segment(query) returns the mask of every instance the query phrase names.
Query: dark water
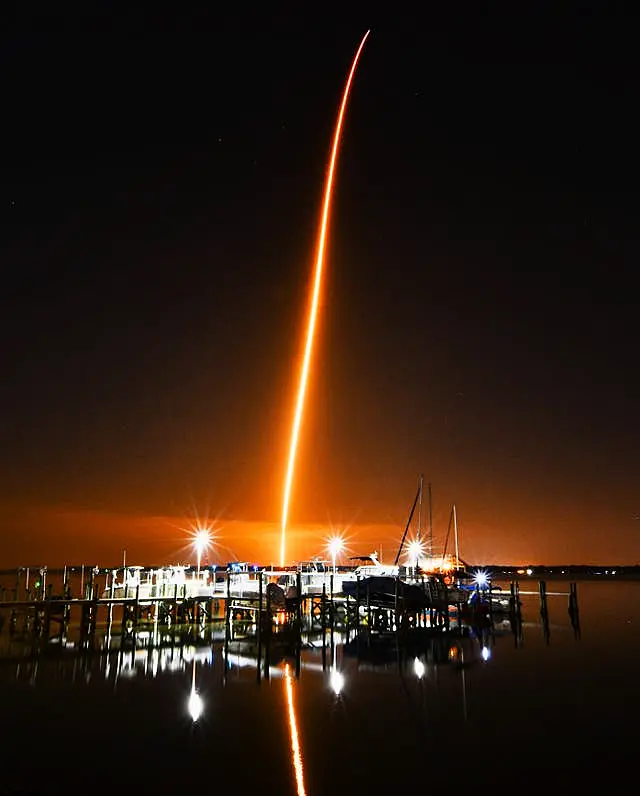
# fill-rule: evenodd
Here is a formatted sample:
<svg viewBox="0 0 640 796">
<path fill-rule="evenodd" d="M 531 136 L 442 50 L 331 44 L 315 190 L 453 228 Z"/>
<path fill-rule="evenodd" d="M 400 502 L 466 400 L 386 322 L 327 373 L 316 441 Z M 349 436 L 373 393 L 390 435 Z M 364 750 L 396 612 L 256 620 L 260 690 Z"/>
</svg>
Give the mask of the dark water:
<svg viewBox="0 0 640 796">
<path fill-rule="evenodd" d="M 222 643 L 199 651 L 195 666 L 195 687 L 202 700 L 202 713 L 195 723 L 188 710 L 194 675 L 193 650 L 139 651 L 133 661 L 128 653 L 79 657 L 54 650 L 44 655 L 0 662 L 2 793 L 132 793 L 223 792 L 243 794 L 350 794 L 423 793 L 435 787 L 459 790 L 561 793 L 573 786 L 620 788 L 638 783 L 636 720 L 640 704 L 638 669 L 640 662 L 640 582 L 579 582 L 582 635 L 577 641 L 570 625 L 566 597 L 549 597 L 551 633 L 548 645 L 541 630 L 536 599 L 524 596 L 524 643 L 518 647 L 508 628 L 490 640 L 466 639 L 460 644 L 404 656 L 392 647 L 379 653 L 362 645 L 359 658 L 347 653 L 340 643 L 326 650 L 324 672 L 321 649 L 303 650 L 300 678 L 295 679 L 295 661 L 273 666 L 270 678 L 257 684 L 255 662 L 237 650 L 231 652 L 225 668 Z M 568 591 L 566 582 L 549 582 L 549 591 Z M 343 682 L 332 672 L 333 656 Z M 292 719 L 297 727 L 297 744 L 292 732 Z"/>
</svg>

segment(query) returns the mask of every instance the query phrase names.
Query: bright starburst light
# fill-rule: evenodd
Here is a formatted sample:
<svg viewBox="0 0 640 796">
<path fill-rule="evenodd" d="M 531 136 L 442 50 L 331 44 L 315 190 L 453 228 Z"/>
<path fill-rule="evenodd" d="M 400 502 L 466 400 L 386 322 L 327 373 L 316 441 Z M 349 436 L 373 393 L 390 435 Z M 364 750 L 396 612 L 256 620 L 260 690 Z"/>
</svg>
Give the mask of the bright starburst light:
<svg viewBox="0 0 640 796">
<path fill-rule="evenodd" d="M 408 552 L 409 560 L 410 564 L 417 567 L 419 563 L 419 559 L 424 555 L 424 546 L 422 542 L 418 539 L 414 539 L 409 543 L 408 548 Z"/>
<path fill-rule="evenodd" d="M 480 588 L 486 588 L 489 584 L 489 576 L 487 572 L 483 570 L 477 570 L 474 575 L 474 583 Z"/>
</svg>

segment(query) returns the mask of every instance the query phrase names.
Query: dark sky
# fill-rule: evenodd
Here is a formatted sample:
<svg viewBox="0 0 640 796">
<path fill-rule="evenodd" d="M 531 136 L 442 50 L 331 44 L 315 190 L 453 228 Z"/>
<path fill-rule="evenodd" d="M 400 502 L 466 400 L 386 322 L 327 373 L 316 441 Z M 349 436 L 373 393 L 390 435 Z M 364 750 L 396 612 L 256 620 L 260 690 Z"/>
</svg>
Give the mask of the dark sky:
<svg viewBox="0 0 640 796">
<path fill-rule="evenodd" d="M 355 552 L 399 538 L 421 471 L 433 485 L 435 533 L 443 536 L 452 500 L 457 506 L 468 557 L 483 561 L 639 561 L 640 557 L 638 321 L 638 72 L 633 20 L 600 3 L 572 14 L 442 11 L 403 18 L 322 18 L 319 12 L 278 17 L 175 11 L 174 17 L 131 11 L 116 17 L 105 2 L 86 6 L 80 17 L 30 11 L 4 28 L 0 49 L 2 75 L 1 228 L 0 554 L 8 562 L 113 554 L 128 544 L 126 519 L 165 518 L 135 549 L 146 560 L 181 545 L 165 540 L 172 519 L 207 511 L 228 529 L 226 544 L 251 556 L 241 524 L 256 530 L 279 521 L 293 396 L 325 166 L 337 106 L 351 59 L 365 30 L 373 28 L 354 83 L 338 169 L 323 307 L 291 512 L 293 528 L 350 525 Z M 318 531 L 296 552 L 316 554 Z M 84 527 L 80 538 L 63 515 Z"/>
</svg>

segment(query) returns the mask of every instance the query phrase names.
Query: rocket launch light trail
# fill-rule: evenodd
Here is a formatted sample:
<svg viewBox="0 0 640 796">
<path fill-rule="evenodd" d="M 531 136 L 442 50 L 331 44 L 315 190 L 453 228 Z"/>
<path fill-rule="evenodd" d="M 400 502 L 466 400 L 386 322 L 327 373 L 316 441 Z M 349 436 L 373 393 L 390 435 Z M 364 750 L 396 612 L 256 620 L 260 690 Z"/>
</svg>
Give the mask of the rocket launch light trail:
<svg viewBox="0 0 640 796">
<path fill-rule="evenodd" d="M 312 354 L 323 274 L 327 232 L 332 199 L 333 180 L 341 138 L 342 127 L 351 85 L 360 56 L 370 32 L 366 31 L 353 59 L 343 93 L 336 124 L 327 174 L 318 236 L 312 293 L 308 315 L 305 347 L 301 369 L 287 465 L 282 508 L 281 542 L 280 551 L 280 566 L 285 567 L 286 534 L 298 443 L 307 387 L 310 364 Z"/>
</svg>

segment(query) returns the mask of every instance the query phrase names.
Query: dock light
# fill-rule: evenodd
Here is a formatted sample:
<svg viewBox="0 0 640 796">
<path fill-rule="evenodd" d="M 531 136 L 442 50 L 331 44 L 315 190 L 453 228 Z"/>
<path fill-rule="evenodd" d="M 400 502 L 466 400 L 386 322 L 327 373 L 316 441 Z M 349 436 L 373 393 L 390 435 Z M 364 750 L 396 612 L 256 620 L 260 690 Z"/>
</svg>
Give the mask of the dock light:
<svg viewBox="0 0 640 796">
<path fill-rule="evenodd" d="M 489 584 L 489 575 L 484 571 L 480 570 L 475 573 L 474 579 L 474 583 L 480 588 L 486 588 Z"/>
<path fill-rule="evenodd" d="M 413 566 L 417 568 L 419 564 L 419 558 L 423 555 L 424 551 L 423 545 L 421 541 L 415 538 L 408 546 L 409 559 Z"/>
<path fill-rule="evenodd" d="M 332 561 L 332 565 L 333 573 L 335 576 L 336 570 L 336 559 L 339 554 L 343 551 L 344 547 L 344 540 L 339 536 L 335 536 L 329 540 L 328 549 L 331 555 Z"/>
<path fill-rule="evenodd" d="M 491 656 L 491 652 L 489 648 L 487 646 L 483 646 L 481 651 L 481 655 L 484 662 L 488 661 Z"/>
<path fill-rule="evenodd" d="M 425 665 L 421 659 L 417 657 L 414 660 L 414 671 L 418 679 L 423 679 L 425 672 Z"/>
<path fill-rule="evenodd" d="M 211 544 L 211 532 L 209 528 L 197 528 L 194 534 L 194 545 L 197 555 L 197 575 L 200 576 L 201 562 L 202 554 L 208 549 Z"/>
</svg>

